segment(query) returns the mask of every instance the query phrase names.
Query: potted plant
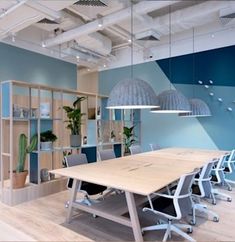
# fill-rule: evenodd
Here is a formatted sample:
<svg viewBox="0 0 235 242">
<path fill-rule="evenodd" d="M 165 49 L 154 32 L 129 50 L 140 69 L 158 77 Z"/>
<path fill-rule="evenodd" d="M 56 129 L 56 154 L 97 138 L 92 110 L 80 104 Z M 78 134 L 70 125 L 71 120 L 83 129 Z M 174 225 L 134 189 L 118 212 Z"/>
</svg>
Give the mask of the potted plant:
<svg viewBox="0 0 235 242">
<path fill-rule="evenodd" d="M 82 117 L 86 114 L 81 112 L 80 104 L 84 99 L 85 101 L 86 97 L 79 97 L 74 101 L 73 106 L 74 107 L 67 106 L 63 106 L 64 111 L 65 110 L 68 120 L 64 121 L 68 123 L 67 128 L 70 129 L 71 133 L 70 138 L 70 143 L 71 147 L 80 147 L 81 145 L 81 133 Z"/>
<path fill-rule="evenodd" d="M 111 132 L 111 136 L 110 141 L 113 142 L 115 141 L 115 138 L 116 136 L 113 129 Z"/>
<path fill-rule="evenodd" d="M 27 144 L 27 138 L 25 134 L 20 134 L 19 141 L 19 153 L 17 166 L 15 171 L 13 171 L 13 189 L 21 188 L 25 186 L 25 183 L 28 172 L 29 171 L 25 170 L 25 162 L 27 153 L 29 153 L 36 149 L 37 145 L 37 136 L 33 136 L 31 139 L 30 145 L 28 147 Z"/>
<path fill-rule="evenodd" d="M 41 150 L 51 150 L 53 148 L 52 144 L 57 140 L 57 136 L 54 134 L 53 133 L 51 130 L 47 130 L 47 131 L 40 133 L 40 146 Z"/>
<path fill-rule="evenodd" d="M 123 130 L 124 140 L 124 145 L 125 149 L 124 154 L 126 155 L 130 154 L 130 149 L 129 149 L 131 145 L 135 142 L 134 135 L 133 130 L 134 132 L 134 126 L 130 127 L 126 127 L 126 125 Z"/>
</svg>

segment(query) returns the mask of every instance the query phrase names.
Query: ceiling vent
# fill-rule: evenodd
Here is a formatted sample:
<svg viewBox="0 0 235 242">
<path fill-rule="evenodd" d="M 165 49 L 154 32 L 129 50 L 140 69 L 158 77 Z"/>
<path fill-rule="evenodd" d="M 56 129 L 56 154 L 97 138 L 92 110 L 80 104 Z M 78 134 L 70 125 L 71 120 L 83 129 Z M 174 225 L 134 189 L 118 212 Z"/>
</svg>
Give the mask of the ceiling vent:
<svg viewBox="0 0 235 242">
<path fill-rule="evenodd" d="M 74 5 L 90 6 L 99 7 L 107 7 L 108 5 L 108 1 L 106 0 L 80 0 L 74 3 Z"/>
<path fill-rule="evenodd" d="M 235 19 L 235 8 L 224 8 L 226 9 L 221 9 L 220 12 L 220 19 L 222 24 L 225 25 L 229 23 L 230 22 Z"/>
<path fill-rule="evenodd" d="M 41 20 L 37 23 L 48 24 L 58 24 L 58 23 L 52 20 L 45 18 Z"/>
<path fill-rule="evenodd" d="M 153 30 L 148 30 L 143 32 L 142 32 L 135 35 L 136 40 L 147 41 L 159 41 L 160 39 L 160 34 Z"/>
</svg>

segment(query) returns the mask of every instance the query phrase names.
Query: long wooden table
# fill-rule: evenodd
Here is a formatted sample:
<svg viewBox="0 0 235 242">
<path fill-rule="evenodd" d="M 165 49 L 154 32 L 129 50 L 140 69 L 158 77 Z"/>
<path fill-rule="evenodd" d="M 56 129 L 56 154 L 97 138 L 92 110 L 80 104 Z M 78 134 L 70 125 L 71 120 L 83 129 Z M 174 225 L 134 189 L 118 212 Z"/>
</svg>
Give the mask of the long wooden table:
<svg viewBox="0 0 235 242">
<path fill-rule="evenodd" d="M 135 155 L 109 160 L 66 168 L 54 170 L 50 172 L 59 175 L 69 177 L 74 179 L 73 185 L 71 193 L 70 203 L 67 216 L 67 222 L 70 222 L 73 210 L 75 208 L 94 214 L 130 227 L 133 229 L 134 236 L 136 241 L 143 241 L 139 219 L 137 213 L 134 194 L 137 194 L 146 196 L 163 188 L 169 184 L 179 179 L 182 174 L 192 172 L 195 168 L 199 168 L 208 162 L 225 154 L 225 151 L 215 151 L 178 148 L 171 148 L 157 151 L 143 153 Z M 94 206 L 88 206 L 76 203 L 76 198 L 78 186 L 80 181 L 85 181 L 110 187 L 117 189 L 124 190 L 130 219 L 128 218 L 100 210 Z"/>
</svg>

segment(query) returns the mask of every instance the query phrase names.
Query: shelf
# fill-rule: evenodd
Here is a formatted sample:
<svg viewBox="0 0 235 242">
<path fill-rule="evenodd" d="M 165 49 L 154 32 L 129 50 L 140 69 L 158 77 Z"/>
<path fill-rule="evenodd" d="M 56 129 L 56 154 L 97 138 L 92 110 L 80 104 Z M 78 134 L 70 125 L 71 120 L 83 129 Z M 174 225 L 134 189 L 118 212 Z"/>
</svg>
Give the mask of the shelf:
<svg viewBox="0 0 235 242">
<path fill-rule="evenodd" d="M 15 123 L 15 121 L 18 122 L 26 122 L 35 120 L 36 122 L 37 120 L 44 121 L 62 121 L 62 119 L 60 118 L 38 118 L 40 119 L 36 118 L 23 118 L 13 117 L 12 119 Z M 11 117 L 2 117 L 2 120 L 8 120 L 9 122 L 10 118 Z"/>
<path fill-rule="evenodd" d="M 121 144 L 123 142 L 119 141 L 121 142 L 110 142 L 98 143 L 97 147 L 98 146 L 111 145 Z"/>
</svg>

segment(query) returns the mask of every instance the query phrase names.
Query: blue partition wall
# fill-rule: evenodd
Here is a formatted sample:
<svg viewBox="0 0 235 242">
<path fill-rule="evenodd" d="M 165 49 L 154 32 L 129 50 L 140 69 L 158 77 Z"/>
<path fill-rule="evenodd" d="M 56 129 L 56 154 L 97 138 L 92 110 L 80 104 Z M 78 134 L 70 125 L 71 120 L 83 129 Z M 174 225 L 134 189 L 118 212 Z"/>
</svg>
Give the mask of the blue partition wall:
<svg viewBox="0 0 235 242">
<path fill-rule="evenodd" d="M 172 87 L 182 92 L 189 98 L 197 97 L 207 102 L 212 112 L 213 117 L 201 118 L 185 118 L 179 117 L 175 114 L 153 114 L 146 110 L 141 111 L 141 135 L 142 147 L 145 151 L 149 150 L 149 143 L 157 143 L 164 147 L 174 146 L 189 147 L 194 147 L 212 149 L 221 149 L 230 150 L 235 148 L 235 142 L 234 138 L 235 128 L 234 121 L 235 109 L 235 80 L 235 70 L 234 66 L 235 60 L 235 46 L 223 48 L 197 53 L 195 57 L 195 83 L 193 75 L 193 55 L 191 54 L 172 58 L 172 77 L 169 81 L 169 59 L 160 60 L 136 65 L 133 68 L 134 76 L 141 78 L 149 82 L 157 94 Z M 99 73 L 99 92 L 105 95 L 109 95 L 109 93 L 116 83 L 121 80 L 130 76 L 130 66 L 103 71 Z M 227 111 L 227 107 L 233 107 L 233 112 Z M 199 80 L 203 81 L 203 85 L 197 84 Z M 222 98 L 224 102 L 218 102 L 218 98 Z M 213 80 L 213 85 L 209 84 L 209 80 Z M 209 85 L 209 88 L 205 88 L 205 85 Z M 208 95 L 212 92 L 214 96 Z"/>
</svg>

